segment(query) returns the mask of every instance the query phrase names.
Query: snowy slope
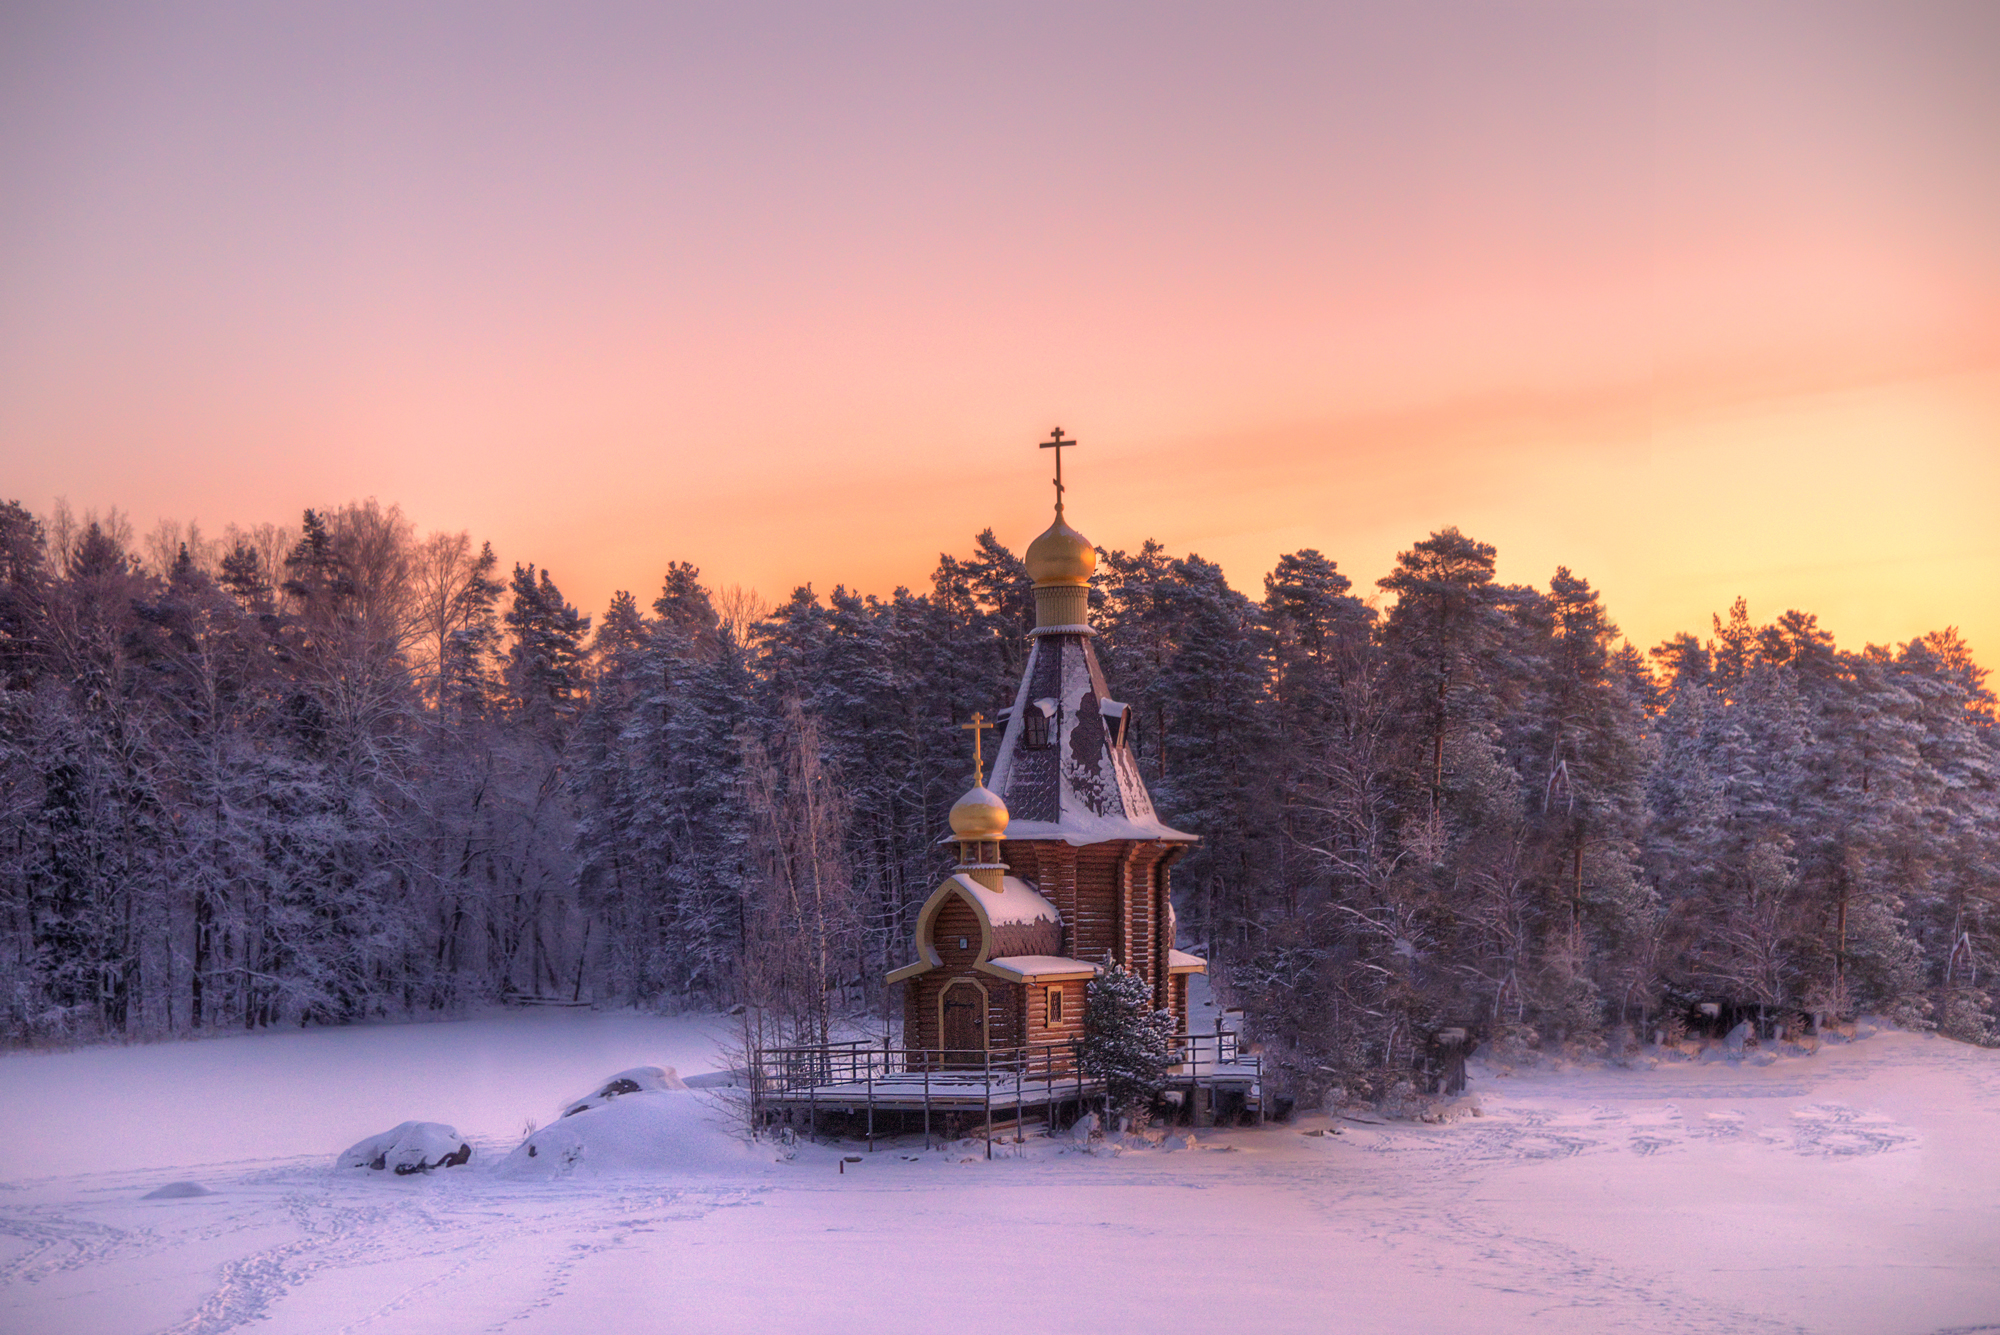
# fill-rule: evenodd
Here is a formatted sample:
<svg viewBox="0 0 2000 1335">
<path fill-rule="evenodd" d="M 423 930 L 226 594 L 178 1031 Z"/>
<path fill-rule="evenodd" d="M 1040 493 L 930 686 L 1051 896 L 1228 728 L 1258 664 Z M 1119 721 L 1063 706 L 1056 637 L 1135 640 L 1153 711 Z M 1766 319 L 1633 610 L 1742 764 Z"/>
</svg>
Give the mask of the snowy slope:
<svg viewBox="0 0 2000 1335">
<path fill-rule="evenodd" d="M 673 1151 L 701 1169 L 630 1170 L 522 1181 L 499 1170 L 530 1118 L 548 1127 L 561 1107 L 618 1069 L 655 1062 L 691 1074 L 712 1068 L 715 1022 L 536 1012 L 474 1021 L 0 1058 L 0 1332 L 272 1332 L 919 1330 L 971 1310 L 982 1328 L 1099 1332 L 1174 1327 L 1365 1333 L 1421 1330 L 1927 1333 L 2000 1324 L 2000 1054 L 1894 1031 L 1777 1063 L 1667 1063 L 1652 1071 L 1473 1068 L 1479 1115 L 1439 1125 L 1319 1119 L 1095 1156 L 1047 1140 L 989 1162 L 970 1147 L 885 1146 L 837 1173 L 844 1147 L 804 1146 L 789 1163 L 732 1150 L 727 1126 L 687 1119 L 700 1094 L 627 1096 L 673 1101 Z M 412 1117 L 451 1122 L 476 1144 L 474 1163 L 426 1177 L 336 1174 L 334 1154 L 361 1136 Z M 148 1191 L 186 1179 L 214 1194 L 145 1200 Z"/>
</svg>

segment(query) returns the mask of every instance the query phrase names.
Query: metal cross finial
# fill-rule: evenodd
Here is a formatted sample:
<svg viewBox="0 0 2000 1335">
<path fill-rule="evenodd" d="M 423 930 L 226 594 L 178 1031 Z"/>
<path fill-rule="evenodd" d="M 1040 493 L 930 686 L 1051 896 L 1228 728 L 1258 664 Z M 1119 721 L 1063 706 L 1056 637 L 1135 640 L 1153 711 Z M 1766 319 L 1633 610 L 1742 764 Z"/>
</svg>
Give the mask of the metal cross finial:
<svg viewBox="0 0 2000 1335">
<path fill-rule="evenodd" d="M 1078 443 L 1072 439 L 1065 439 L 1061 427 L 1053 429 L 1051 439 L 1040 443 L 1040 448 L 1053 448 L 1056 452 L 1055 486 L 1056 490 L 1056 509 L 1059 517 L 1063 510 L 1063 497 L 1064 487 L 1061 477 L 1061 450 L 1066 447 L 1073 447 Z"/>
<path fill-rule="evenodd" d="M 983 786 L 983 731 L 996 726 L 986 719 L 982 712 L 975 712 L 968 723 L 960 725 L 961 729 L 972 731 L 975 745 L 975 787 Z"/>
</svg>

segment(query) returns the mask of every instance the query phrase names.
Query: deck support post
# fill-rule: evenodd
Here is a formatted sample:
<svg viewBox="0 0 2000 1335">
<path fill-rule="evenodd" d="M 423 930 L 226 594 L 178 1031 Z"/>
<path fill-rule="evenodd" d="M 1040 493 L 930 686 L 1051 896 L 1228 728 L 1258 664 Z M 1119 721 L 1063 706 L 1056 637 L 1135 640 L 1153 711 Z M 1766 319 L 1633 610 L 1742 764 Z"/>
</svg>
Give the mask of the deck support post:
<svg viewBox="0 0 2000 1335">
<path fill-rule="evenodd" d="M 930 1060 L 927 1052 L 923 1055 L 924 1091 L 923 1113 L 925 1146 L 926 1152 L 932 1148 L 930 1114 L 931 1110 L 930 1087 Z"/>
<path fill-rule="evenodd" d="M 983 1084 L 985 1107 L 985 1120 L 986 1158 L 990 1160 L 992 1156 L 992 1114 L 991 1051 L 990 1046 L 984 1050 L 985 1074 Z"/>
<path fill-rule="evenodd" d="M 1084 1089 L 1083 1068 L 1081 1058 L 1081 1040 L 1072 1040 L 1072 1062 L 1077 1084 L 1076 1101 L 1077 1107 L 1076 1118 L 1080 1121 L 1084 1113 Z"/>
<path fill-rule="evenodd" d="M 1055 1135 L 1053 1088 L 1054 1075 L 1053 1056 L 1054 1050 L 1052 1046 L 1044 1052 L 1045 1070 L 1045 1134 L 1051 1138 Z"/>
</svg>

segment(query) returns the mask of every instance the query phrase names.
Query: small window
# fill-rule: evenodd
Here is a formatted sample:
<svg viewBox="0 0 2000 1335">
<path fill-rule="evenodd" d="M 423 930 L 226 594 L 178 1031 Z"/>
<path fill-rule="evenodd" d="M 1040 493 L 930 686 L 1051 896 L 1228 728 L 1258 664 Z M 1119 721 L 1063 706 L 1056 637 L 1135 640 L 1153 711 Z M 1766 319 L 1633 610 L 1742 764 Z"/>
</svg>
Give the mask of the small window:
<svg viewBox="0 0 2000 1335">
<path fill-rule="evenodd" d="M 1046 749 L 1052 745 L 1052 735 L 1055 731 L 1054 722 L 1059 710 L 1058 702 L 1051 697 L 1030 702 L 1023 711 L 1022 745 L 1028 749 Z"/>
<path fill-rule="evenodd" d="M 1047 1022 L 1050 1027 L 1063 1023 L 1063 992 L 1061 986 L 1052 986 L 1047 989 Z"/>
<path fill-rule="evenodd" d="M 1136 731 L 1133 726 L 1135 711 L 1125 703 L 1109 700 L 1101 700 L 1100 709 L 1109 742 L 1115 747 L 1129 748 L 1136 739 Z"/>
<path fill-rule="evenodd" d="M 1048 718 L 1038 709 L 1031 708 L 1025 714 L 1023 720 L 1023 745 L 1030 749 L 1045 749 L 1048 745 Z"/>
<path fill-rule="evenodd" d="M 960 936 L 957 943 L 959 951 L 964 951 L 968 949 L 968 938 Z"/>
</svg>

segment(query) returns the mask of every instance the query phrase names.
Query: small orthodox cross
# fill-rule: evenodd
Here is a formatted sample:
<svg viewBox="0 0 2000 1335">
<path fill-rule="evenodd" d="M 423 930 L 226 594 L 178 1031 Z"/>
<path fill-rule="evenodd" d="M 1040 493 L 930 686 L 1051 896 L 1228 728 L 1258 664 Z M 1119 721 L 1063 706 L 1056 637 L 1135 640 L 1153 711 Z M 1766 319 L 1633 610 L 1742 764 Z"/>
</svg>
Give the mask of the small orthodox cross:
<svg viewBox="0 0 2000 1335">
<path fill-rule="evenodd" d="M 975 745 L 975 787 L 983 786 L 983 731 L 996 726 L 986 719 L 982 712 L 975 712 L 968 723 L 960 725 L 961 729 L 972 731 Z"/>
<path fill-rule="evenodd" d="M 1055 505 L 1059 515 L 1063 509 L 1063 496 L 1064 488 L 1061 477 L 1061 450 L 1066 447 L 1075 447 L 1077 443 L 1074 439 L 1065 439 L 1061 427 L 1053 429 L 1051 439 L 1040 443 L 1040 448 L 1054 449 L 1056 462 L 1055 485 L 1057 496 Z"/>
</svg>

